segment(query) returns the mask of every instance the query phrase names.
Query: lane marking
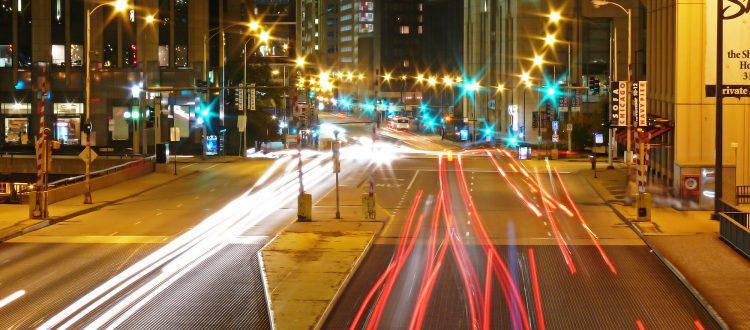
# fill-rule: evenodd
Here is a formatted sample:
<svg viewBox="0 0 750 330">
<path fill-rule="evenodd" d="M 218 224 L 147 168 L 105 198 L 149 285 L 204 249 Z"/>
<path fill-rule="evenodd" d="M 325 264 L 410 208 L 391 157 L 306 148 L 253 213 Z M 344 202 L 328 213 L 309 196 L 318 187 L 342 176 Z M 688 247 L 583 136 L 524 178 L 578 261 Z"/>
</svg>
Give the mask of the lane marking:
<svg viewBox="0 0 750 330">
<path fill-rule="evenodd" d="M 6 243 L 59 243 L 82 244 L 152 244 L 165 243 L 172 236 L 129 236 L 125 235 L 121 236 L 101 236 L 92 235 L 88 236 L 20 236 Z"/>
<path fill-rule="evenodd" d="M 416 170 L 411 180 L 406 189 L 407 193 L 410 190 L 416 179 L 418 175 L 421 171 L 422 170 Z"/>
<path fill-rule="evenodd" d="M 212 169 L 212 168 L 217 166 L 220 164 L 218 163 L 216 164 L 215 164 L 206 168 L 206 170 Z"/>
<path fill-rule="evenodd" d="M 20 290 L 0 300 L 0 308 L 2 308 L 7 305 L 16 300 L 22 296 L 25 295 L 26 291 L 24 290 Z"/>
</svg>

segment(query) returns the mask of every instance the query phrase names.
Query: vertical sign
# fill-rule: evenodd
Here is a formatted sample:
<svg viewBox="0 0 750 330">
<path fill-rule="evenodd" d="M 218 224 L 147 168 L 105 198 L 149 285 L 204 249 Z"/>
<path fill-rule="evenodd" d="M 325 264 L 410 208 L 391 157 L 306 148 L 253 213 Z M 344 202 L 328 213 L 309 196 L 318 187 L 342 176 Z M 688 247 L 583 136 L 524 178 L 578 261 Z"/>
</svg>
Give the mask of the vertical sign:
<svg viewBox="0 0 750 330">
<path fill-rule="evenodd" d="M 569 96 L 559 96 L 558 99 L 558 106 L 559 104 L 558 111 L 561 112 L 568 112 L 570 105 L 570 100 Z"/>
<path fill-rule="evenodd" d="M 571 110 L 573 112 L 580 112 L 581 110 L 582 97 L 580 94 L 576 94 L 572 99 Z"/>
<path fill-rule="evenodd" d="M 509 105 L 508 108 L 508 112 L 511 118 L 511 122 L 512 132 L 518 132 L 519 130 L 518 106 L 518 105 L 513 104 L 515 105 Z"/>
<path fill-rule="evenodd" d="M 637 127 L 643 127 L 648 126 L 647 113 L 647 81 L 638 81 L 638 96 Z"/>
<path fill-rule="evenodd" d="M 611 85 L 611 122 L 610 120 L 611 126 L 615 126 L 622 127 L 627 125 L 626 110 L 627 84 L 623 81 L 619 82 L 613 82 Z"/>
<path fill-rule="evenodd" d="M 252 84 L 249 93 L 250 93 L 249 97 L 250 101 L 250 111 L 255 111 L 256 109 L 256 95 L 255 84 Z"/>
<path fill-rule="evenodd" d="M 723 49 L 720 55 L 723 59 L 723 95 L 727 97 L 750 97 L 750 42 L 750 3 L 746 0 L 708 0 L 705 6 L 706 12 L 705 35 L 706 39 L 705 70 L 705 86 L 707 98 L 716 96 L 717 31 L 717 1 L 722 1 L 723 13 Z"/>
<path fill-rule="evenodd" d="M 238 91 L 237 101 L 238 107 L 238 111 L 243 112 L 244 112 L 246 107 L 245 98 L 246 90 L 243 83 L 239 83 L 240 88 Z"/>
</svg>

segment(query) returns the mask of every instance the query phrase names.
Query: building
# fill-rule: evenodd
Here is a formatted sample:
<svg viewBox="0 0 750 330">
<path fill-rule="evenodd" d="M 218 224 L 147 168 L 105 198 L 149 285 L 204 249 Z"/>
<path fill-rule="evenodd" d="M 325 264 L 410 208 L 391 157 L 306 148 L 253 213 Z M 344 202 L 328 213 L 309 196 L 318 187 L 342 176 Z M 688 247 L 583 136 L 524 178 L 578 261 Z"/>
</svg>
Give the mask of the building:
<svg viewBox="0 0 750 330">
<path fill-rule="evenodd" d="M 81 128 L 89 111 L 93 131 L 92 138 L 100 152 L 141 153 L 141 136 L 145 137 L 147 147 L 152 151 L 154 144 L 168 140 L 170 126 L 180 127 L 181 152 L 197 152 L 201 150 L 203 110 L 207 109 L 208 132 L 218 131 L 236 121 L 237 107 L 225 97 L 221 104 L 221 91 L 212 89 L 208 103 L 203 92 L 194 87 L 204 80 L 217 88 L 228 74 L 223 61 L 225 51 L 233 57 L 249 37 L 246 24 L 253 17 L 266 17 L 270 20 L 286 20 L 294 10 L 289 1 L 197 0 L 129 0 L 130 9 L 118 12 L 113 3 L 81 0 L 0 0 L 0 129 L 3 133 L 0 142 L 0 150 L 33 153 L 33 142 L 40 125 L 40 115 L 35 90 L 45 66 L 50 92 L 43 109 L 45 126 L 51 129 L 51 136 L 63 144 L 62 152 L 77 152 L 81 147 Z M 279 27 L 280 38 L 274 38 L 277 42 L 254 50 L 270 56 L 287 57 L 295 34 L 292 29 Z M 87 52 L 91 58 L 91 109 L 85 109 L 85 62 Z M 86 11 L 101 5 L 91 15 L 91 50 L 86 52 Z M 226 47 L 221 47 L 221 29 L 227 37 Z M 140 114 L 148 115 L 142 124 L 133 119 Z M 138 93 L 136 85 L 152 91 Z M 232 72 L 242 65 L 233 62 Z M 145 126 L 144 134 L 138 129 Z"/>
</svg>

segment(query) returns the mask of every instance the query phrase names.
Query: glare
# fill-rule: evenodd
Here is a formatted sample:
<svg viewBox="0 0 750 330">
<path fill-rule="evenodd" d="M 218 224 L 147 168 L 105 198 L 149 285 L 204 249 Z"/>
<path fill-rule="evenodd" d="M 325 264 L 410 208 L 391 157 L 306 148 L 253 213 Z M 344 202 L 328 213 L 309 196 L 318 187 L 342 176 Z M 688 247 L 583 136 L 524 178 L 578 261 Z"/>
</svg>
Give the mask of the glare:
<svg viewBox="0 0 750 330">
<path fill-rule="evenodd" d="M 152 15 L 150 15 L 145 18 L 146 23 L 150 24 L 154 22 L 155 20 L 154 16 Z"/>
<path fill-rule="evenodd" d="M 303 57 L 298 57 L 295 61 L 295 65 L 298 67 L 304 67 L 305 63 L 305 58 Z"/>
<path fill-rule="evenodd" d="M 131 95 L 134 99 L 135 98 L 139 97 L 142 90 L 141 86 L 139 85 L 135 85 L 131 87 Z"/>
<path fill-rule="evenodd" d="M 384 79 L 386 82 L 391 80 L 392 78 L 391 74 L 390 73 L 386 73 L 383 78 L 384 78 Z"/>
<path fill-rule="evenodd" d="M 252 31 L 257 31 L 260 27 L 260 23 L 257 21 L 251 21 L 248 25 L 249 29 Z"/>
<path fill-rule="evenodd" d="M 401 80 L 405 80 L 403 81 L 407 80 L 407 76 L 406 75 L 402 75 L 401 78 Z"/>
<path fill-rule="evenodd" d="M 551 12 L 549 18 L 550 22 L 557 23 L 561 20 L 561 14 L 558 12 Z"/>
<path fill-rule="evenodd" d="M 424 79 L 424 75 L 422 74 L 418 74 L 417 79 L 416 77 L 417 82 L 421 83 Z"/>
<path fill-rule="evenodd" d="M 267 31 L 262 31 L 259 36 L 260 41 L 263 43 L 268 43 L 268 42 L 271 38 L 270 33 Z"/>
<path fill-rule="evenodd" d="M 446 85 L 453 85 L 453 79 L 449 76 L 444 76 L 443 79 L 443 83 Z"/>
<path fill-rule="evenodd" d="M 465 85 L 465 89 L 468 91 L 475 92 L 473 91 L 478 91 L 480 87 L 477 82 L 471 82 Z"/>
<path fill-rule="evenodd" d="M 535 66 L 541 66 L 543 63 L 543 59 L 541 55 L 535 55 L 533 62 Z"/>
<path fill-rule="evenodd" d="M 280 74 L 280 71 L 277 69 L 273 69 L 271 73 L 275 76 Z"/>
<path fill-rule="evenodd" d="M 530 74 L 528 72 L 524 72 L 521 76 L 521 80 L 527 83 L 527 85 L 530 80 Z"/>
<path fill-rule="evenodd" d="M 432 86 L 434 86 L 437 82 L 437 78 L 433 77 L 430 77 L 428 80 L 428 84 Z"/>
<path fill-rule="evenodd" d="M 501 84 L 497 86 L 497 91 L 503 91 L 505 89 L 504 84 Z"/>
<path fill-rule="evenodd" d="M 127 1 L 125 0 L 117 0 L 113 5 L 116 11 L 123 11 L 129 8 L 129 5 Z"/>
<path fill-rule="evenodd" d="M 544 38 L 545 42 L 545 44 L 550 45 L 554 44 L 556 41 L 556 39 L 554 35 L 549 34 Z"/>
</svg>

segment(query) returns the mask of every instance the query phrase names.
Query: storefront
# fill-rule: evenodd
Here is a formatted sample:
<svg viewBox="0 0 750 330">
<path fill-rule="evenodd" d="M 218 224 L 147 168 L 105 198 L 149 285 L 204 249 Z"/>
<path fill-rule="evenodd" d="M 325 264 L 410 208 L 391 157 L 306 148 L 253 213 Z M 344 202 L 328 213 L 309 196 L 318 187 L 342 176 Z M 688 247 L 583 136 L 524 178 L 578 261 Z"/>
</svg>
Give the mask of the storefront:
<svg viewBox="0 0 750 330">
<path fill-rule="evenodd" d="M 83 111 L 83 103 L 54 103 L 53 112 L 54 116 L 53 121 L 53 134 L 54 138 L 64 145 L 78 145 L 79 143 Z"/>
<path fill-rule="evenodd" d="M 26 145 L 32 142 L 33 139 L 29 139 L 29 128 L 31 116 L 31 103 L 0 103 L 0 114 L 2 114 L 2 118 L 3 143 L 7 145 Z"/>
</svg>

